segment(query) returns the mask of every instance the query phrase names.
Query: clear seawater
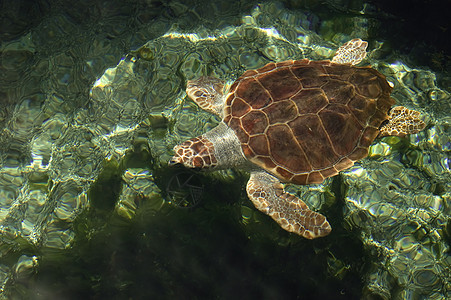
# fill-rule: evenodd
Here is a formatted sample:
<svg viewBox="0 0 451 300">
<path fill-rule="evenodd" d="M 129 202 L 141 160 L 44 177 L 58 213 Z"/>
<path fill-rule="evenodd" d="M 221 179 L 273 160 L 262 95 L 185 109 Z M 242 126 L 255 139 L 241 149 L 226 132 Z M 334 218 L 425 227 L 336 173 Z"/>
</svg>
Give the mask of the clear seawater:
<svg viewBox="0 0 451 300">
<path fill-rule="evenodd" d="M 46 1 L 0 1 L 0 299 L 448 299 L 451 287 L 450 229 L 451 180 L 449 164 L 451 143 L 450 52 L 444 32 L 450 27 L 439 1 L 416 1 L 413 8 L 408 2 L 328 0 L 292 1 Z M 220 120 L 189 101 L 184 90 L 187 80 L 206 74 L 221 78 L 229 84 L 247 69 L 257 68 L 269 62 L 306 58 L 314 60 L 331 58 L 340 45 L 353 37 L 369 41 L 369 54 L 364 63 L 381 71 L 394 86 L 392 95 L 398 104 L 420 111 L 428 127 L 422 132 L 405 138 L 387 137 L 374 141 L 368 158 L 320 185 L 301 186 L 289 185 L 285 188 L 328 217 L 334 231 L 327 237 L 310 241 L 282 230 L 273 220 L 255 209 L 244 191 L 249 174 L 239 169 L 208 173 L 167 167 L 174 145 L 212 129 Z"/>
</svg>

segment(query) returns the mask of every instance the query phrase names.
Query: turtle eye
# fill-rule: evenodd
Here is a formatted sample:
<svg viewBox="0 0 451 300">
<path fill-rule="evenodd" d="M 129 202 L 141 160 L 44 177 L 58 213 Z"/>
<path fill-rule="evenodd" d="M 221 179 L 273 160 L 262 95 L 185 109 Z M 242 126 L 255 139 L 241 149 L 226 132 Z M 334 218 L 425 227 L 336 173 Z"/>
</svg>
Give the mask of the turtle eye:
<svg viewBox="0 0 451 300">
<path fill-rule="evenodd" d="M 173 166 L 179 164 L 179 163 L 175 157 L 172 157 L 168 162 L 169 167 L 170 166 Z"/>
</svg>

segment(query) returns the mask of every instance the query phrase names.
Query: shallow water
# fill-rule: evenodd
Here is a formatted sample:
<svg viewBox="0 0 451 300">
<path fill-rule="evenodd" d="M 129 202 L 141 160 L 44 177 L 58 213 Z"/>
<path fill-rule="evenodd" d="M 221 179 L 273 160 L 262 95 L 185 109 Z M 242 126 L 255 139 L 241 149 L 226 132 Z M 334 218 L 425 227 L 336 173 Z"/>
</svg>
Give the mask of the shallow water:
<svg viewBox="0 0 451 300">
<path fill-rule="evenodd" d="M 449 297 L 451 260 L 449 255 L 450 205 L 450 98 L 447 71 L 413 64 L 417 60 L 390 46 L 390 42 L 372 34 L 378 23 L 374 6 L 356 1 L 346 6 L 336 1 L 328 2 L 328 11 L 311 0 L 310 7 L 295 6 L 292 2 L 274 2 L 201 5 L 197 2 L 81 2 L 76 4 L 18 3 L 8 7 L 9 15 L 21 15 L 16 19 L 1 15 L 5 25 L 1 38 L 0 119 L 0 284 L 3 298 L 65 299 L 78 298 L 228 298 L 239 295 L 243 298 L 356 298 L 378 296 L 384 299 L 443 299 Z M 270 61 L 307 58 L 314 60 L 330 58 L 341 43 L 357 36 L 369 41 L 369 55 L 365 62 L 382 72 L 394 86 L 392 95 L 398 104 L 421 111 L 428 126 L 424 131 L 406 138 L 387 137 L 377 140 L 371 148 L 369 157 L 321 185 L 299 186 L 289 185 L 287 189 L 327 216 L 334 230 L 328 237 L 310 241 L 283 231 L 268 217 L 257 211 L 247 198 L 244 187 L 249 175 L 240 169 L 201 174 L 167 166 L 174 145 L 210 130 L 219 122 L 218 118 L 200 109 L 187 98 L 184 89 L 187 80 L 206 74 L 222 78 L 229 84 L 247 69 L 259 67 Z"/>
</svg>

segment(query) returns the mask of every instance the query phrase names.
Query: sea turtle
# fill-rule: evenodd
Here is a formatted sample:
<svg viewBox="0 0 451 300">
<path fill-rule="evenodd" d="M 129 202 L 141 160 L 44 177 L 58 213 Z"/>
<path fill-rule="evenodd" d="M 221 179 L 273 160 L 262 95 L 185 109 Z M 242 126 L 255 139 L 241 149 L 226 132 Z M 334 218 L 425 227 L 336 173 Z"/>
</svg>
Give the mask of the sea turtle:
<svg viewBox="0 0 451 300">
<path fill-rule="evenodd" d="M 218 115 L 222 118 L 220 124 L 208 132 L 174 147 L 175 154 L 168 164 L 181 164 L 190 168 L 208 168 L 213 170 L 227 168 L 244 168 L 250 172 L 250 178 L 247 184 L 247 193 L 256 208 L 272 217 L 284 229 L 310 239 L 324 236 L 330 233 L 331 227 L 324 216 L 311 210 L 301 199 L 285 191 L 281 182 L 289 182 L 302 185 L 321 183 L 325 178 L 333 176 L 352 166 L 354 162 L 367 156 L 369 147 L 376 137 L 391 135 L 402 136 L 422 130 L 425 126 L 418 112 L 399 106 L 390 109 L 395 102 L 390 96 L 392 88 L 383 75 L 372 67 L 355 67 L 366 55 L 367 42 L 355 38 L 339 48 L 332 60 L 312 61 L 308 59 L 270 63 L 256 70 L 248 70 L 233 83 L 227 93 L 223 93 L 224 81 L 210 77 L 203 77 L 187 82 L 186 94 L 203 109 Z"/>
</svg>

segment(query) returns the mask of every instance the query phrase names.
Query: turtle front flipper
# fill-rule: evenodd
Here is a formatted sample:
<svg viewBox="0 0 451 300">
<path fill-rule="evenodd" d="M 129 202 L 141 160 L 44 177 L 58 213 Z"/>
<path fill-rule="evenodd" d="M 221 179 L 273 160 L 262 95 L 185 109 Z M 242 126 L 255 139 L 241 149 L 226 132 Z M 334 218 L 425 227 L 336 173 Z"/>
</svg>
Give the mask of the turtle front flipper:
<svg viewBox="0 0 451 300">
<path fill-rule="evenodd" d="M 402 137 L 408 134 L 412 134 L 420 132 L 425 127 L 425 123 L 421 120 L 420 116 L 420 112 L 414 110 L 410 110 L 402 106 L 398 106 L 391 109 L 390 114 L 388 118 L 388 122 L 381 127 L 380 130 L 379 137 L 388 136 L 398 136 Z"/>
<path fill-rule="evenodd" d="M 250 199 L 256 208 L 272 217 L 283 229 L 300 235 L 308 239 L 312 239 L 328 235 L 331 231 L 331 227 L 324 216 L 309 209 L 305 203 L 297 197 L 289 193 L 285 192 L 283 186 L 277 178 L 263 171 L 253 172 L 247 185 L 247 192 Z"/>
<path fill-rule="evenodd" d="M 205 110 L 220 116 L 222 117 L 222 111 L 224 102 L 223 97 L 223 91 L 224 83 L 222 80 L 212 77 L 201 77 L 195 80 L 189 80 L 187 83 L 186 92 L 189 97 L 200 107 Z"/>
<path fill-rule="evenodd" d="M 368 43 L 359 39 L 354 39 L 347 42 L 340 47 L 336 52 L 331 62 L 342 64 L 348 64 L 355 65 L 361 62 L 365 58 L 367 53 L 366 50 Z"/>
</svg>

